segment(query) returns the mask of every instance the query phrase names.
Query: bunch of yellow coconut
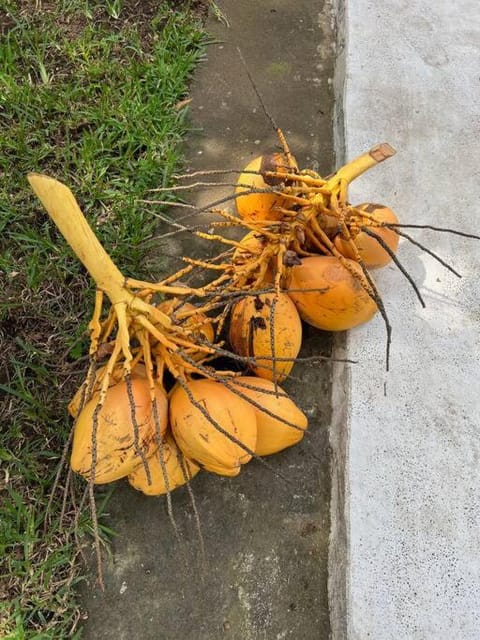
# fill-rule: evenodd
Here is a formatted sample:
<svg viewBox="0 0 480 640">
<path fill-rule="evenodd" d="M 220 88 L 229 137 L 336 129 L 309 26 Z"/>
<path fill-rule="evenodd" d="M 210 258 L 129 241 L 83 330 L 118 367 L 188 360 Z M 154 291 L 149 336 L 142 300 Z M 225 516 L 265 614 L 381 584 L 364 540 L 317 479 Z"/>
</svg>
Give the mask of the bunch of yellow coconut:
<svg viewBox="0 0 480 640">
<path fill-rule="evenodd" d="M 236 476 L 252 456 L 263 456 L 275 453 L 300 441 L 307 426 L 307 418 L 283 390 L 271 380 L 254 376 L 238 376 L 221 382 L 206 378 L 189 380 L 182 385 L 176 384 L 167 396 L 162 385 L 154 383 L 155 400 L 152 404 L 149 384 L 144 367 L 137 364 L 127 382 L 120 367 L 114 373 L 103 404 L 98 411 L 98 392 L 105 369 L 99 369 L 92 398 L 79 410 L 83 388 L 79 389 L 69 406 L 70 413 L 76 419 L 71 460 L 72 469 L 97 484 L 107 483 L 126 477 L 132 486 L 148 495 L 158 495 L 167 493 L 191 480 L 201 469 L 226 476 Z"/>
<path fill-rule="evenodd" d="M 226 476 L 235 476 L 252 457 L 273 454 L 302 440 L 308 419 L 279 385 L 287 378 L 298 356 L 302 340 L 302 319 L 323 330 L 345 330 L 369 320 L 376 313 L 380 301 L 366 269 L 382 266 L 390 260 L 399 240 L 394 228 L 398 221 L 391 210 L 374 205 L 353 207 L 347 202 L 346 187 L 352 179 L 394 152 L 388 145 L 379 145 L 325 180 L 310 170 L 299 171 L 287 147 L 284 155 L 261 157 L 249 165 L 239 179 L 235 195 L 238 217 L 223 212 L 218 226 L 237 226 L 249 232 L 239 243 L 217 235 L 207 237 L 229 245 L 229 258 L 221 262 L 185 259 L 189 266 L 156 284 L 124 278 L 93 234 L 69 189 L 49 177 L 32 174 L 28 179 L 54 221 L 98 285 L 96 303 L 91 323 L 90 372 L 68 407 L 75 420 L 71 467 L 93 485 L 111 482 L 126 477 L 132 486 L 148 495 L 162 495 L 190 481 L 201 469 Z M 219 270 L 220 276 L 195 290 L 182 284 L 181 277 L 196 268 Z M 243 372 L 217 371 L 209 362 L 227 353 L 243 365 Z M 232 353 L 224 350 L 221 332 L 228 315 L 230 319 L 228 335 Z M 103 304 L 105 293 L 112 305 L 104 315 Z M 165 301 L 155 304 L 152 296 L 161 293 Z M 196 306 L 184 301 L 187 296 L 197 300 Z M 101 352 L 109 357 L 101 367 Z"/>
</svg>

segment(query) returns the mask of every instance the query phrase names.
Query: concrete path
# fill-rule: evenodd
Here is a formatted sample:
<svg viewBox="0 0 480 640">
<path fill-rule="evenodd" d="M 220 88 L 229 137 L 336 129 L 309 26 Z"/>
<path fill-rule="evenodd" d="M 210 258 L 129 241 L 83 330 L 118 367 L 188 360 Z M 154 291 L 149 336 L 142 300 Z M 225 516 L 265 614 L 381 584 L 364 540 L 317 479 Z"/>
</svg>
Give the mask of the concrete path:
<svg viewBox="0 0 480 640">
<path fill-rule="evenodd" d="M 427 306 L 422 310 L 406 280 L 393 265 L 377 276 L 394 330 L 391 373 L 384 372 L 385 333 L 381 318 L 349 335 L 348 354 L 360 358 L 362 365 L 352 368 L 349 386 L 348 514 L 347 629 L 338 627 L 336 636 L 357 640 L 478 640 L 480 636 L 480 364 L 480 242 L 429 231 L 405 230 L 456 267 L 464 277 L 460 281 L 417 247 L 403 241 L 398 255 L 420 287 Z M 399 151 L 397 156 L 359 180 L 352 191 L 353 202 L 376 201 L 388 203 L 404 222 L 438 225 L 478 233 L 479 195 L 480 8 L 477 1 L 461 0 L 453 3 L 415 0 L 380 2 L 357 0 L 347 2 L 345 72 L 339 59 L 337 87 L 346 79 L 344 98 L 346 152 L 349 159 L 379 141 L 387 140 Z"/>
<path fill-rule="evenodd" d="M 229 479 L 202 472 L 193 482 L 206 548 L 206 559 L 203 564 L 187 491 L 177 490 L 173 496 L 174 510 L 184 543 L 177 543 L 167 516 L 164 499 L 147 498 L 125 486 L 118 486 L 110 502 L 108 523 L 117 531 L 112 558 L 105 563 L 106 592 L 85 589 L 85 605 L 89 613 L 84 635 L 85 640 L 214 640 L 221 638 L 236 640 L 326 640 L 330 634 L 327 595 L 327 567 L 330 504 L 329 441 L 331 374 L 329 366 L 295 366 L 296 377 L 285 386 L 309 415 L 311 437 L 292 449 L 269 459 L 273 467 L 290 479 L 287 485 L 256 462 L 251 462 L 238 478 Z M 268 109 L 286 132 L 298 161 L 327 173 L 333 168 L 332 123 L 333 93 L 331 82 L 333 71 L 331 8 L 327 5 L 301 0 L 294 4 L 282 0 L 244 1 L 226 0 L 220 3 L 230 22 L 230 29 L 211 18 L 207 27 L 218 42 L 208 48 L 208 59 L 195 75 L 190 113 L 197 132 L 189 138 L 189 167 L 196 169 L 242 168 L 248 160 L 278 144 L 271 126 L 260 107 L 235 48 L 239 44 Z M 190 235 L 173 237 L 159 246 L 156 261 L 165 269 L 179 268 L 174 259 L 167 265 L 167 256 L 201 254 L 209 247 L 193 243 Z M 329 336 L 306 330 L 302 356 L 330 352 Z M 204 205 L 226 192 L 217 189 L 199 193 L 197 202 Z"/>
</svg>

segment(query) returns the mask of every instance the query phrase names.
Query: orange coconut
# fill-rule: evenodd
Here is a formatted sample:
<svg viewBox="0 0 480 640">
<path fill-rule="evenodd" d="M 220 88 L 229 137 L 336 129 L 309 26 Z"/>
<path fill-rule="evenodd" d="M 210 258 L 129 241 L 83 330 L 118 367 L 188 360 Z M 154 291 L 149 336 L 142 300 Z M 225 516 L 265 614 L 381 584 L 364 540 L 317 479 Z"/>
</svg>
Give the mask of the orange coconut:
<svg viewBox="0 0 480 640">
<path fill-rule="evenodd" d="M 193 335 L 209 342 L 214 342 L 215 332 L 213 326 L 206 315 L 199 311 L 187 316 L 182 314 L 193 312 L 197 309 L 195 306 L 187 302 L 181 302 L 176 298 L 162 301 L 157 307 L 167 315 L 177 318 L 180 325 L 187 330 L 191 330 Z"/>
<path fill-rule="evenodd" d="M 250 461 L 251 455 L 240 443 L 250 451 L 254 451 L 256 443 L 256 419 L 254 410 L 248 402 L 238 397 L 219 382 L 206 379 L 198 379 L 187 382 L 189 393 L 179 384 L 172 392 L 170 398 L 170 421 L 172 432 L 177 443 L 184 455 L 206 470 L 222 475 L 235 476 L 241 471 L 241 465 Z"/>
<path fill-rule="evenodd" d="M 75 426 L 71 458 L 71 468 L 86 478 L 90 478 L 93 456 L 95 454 L 94 482 L 100 484 L 114 481 L 131 473 L 142 461 L 141 452 L 145 458 L 152 455 L 157 448 L 156 428 L 148 380 L 140 378 L 131 379 L 131 391 L 133 403 L 133 416 L 126 381 L 119 382 L 107 390 L 103 406 L 98 410 L 98 394 L 91 399 L 80 412 Z M 155 388 L 155 401 L 159 424 L 157 426 L 161 434 L 165 432 L 167 425 L 168 404 L 166 394 L 159 386 Z M 95 446 L 93 441 L 95 432 Z"/>
<path fill-rule="evenodd" d="M 129 483 L 136 489 L 149 496 L 161 495 L 170 492 L 186 483 L 201 470 L 194 462 L 186 458 L 180 450 L 171 434 L 168 433 L 162 441 L 162 446 L 146 460 L 151 478 L 149 483 L 144 465 L 139 465 L 128 477 Z"/>
<path fill-rule="evenodd" d="M 386 227 L 379 227 L 375 226 L 375 222 L 380 223 L 389 223 L 394 224 L 398 223 L 398 219 L 395 213 L 389 208 L 381 204 L 365 203 L 354 207 L 369 214 L 374 220 L 358 220 L 358 224 L 368 227 L 389 247 L 392 252 L 396 253 L 399 242 L 399 236 L 395 231 Z M 375 238 L 361 230 L 353 236 L 353 241 L 358 251 L 360 257 L 367 267 L 371 269 L 379 268 L 388 264 L 392 259 L 389 254 Z M 346 257 L 351 259 L 355 259 L 355 253 L 349 242 L 339 233 L 334 239 L 334 243 L 339 252 Z"/>
<path fill-rule="evenodd" d="M 238 391 L 269 412 L 267 413 L 254 406 L 257 423 L 257 441 L 255 449 L 255 453 L 262 456 L 278 452 L 297 443 L 301 440 L 308 425 L 308 421 L 305 415 L 279 386 L 268 380 L 253 376 L 243 376 L 233 379 L 232 383 L 237 386 Z"/>
<path fill-rule="evenodd" d="M 246 296 L 233 306 L 230 323 L 229 338 L 231 346 L 235 353 L 244 357 L 255 358 L 256 362 L 248 365 L 256 375 L 269 380 L 274 380 L 274 374 L 277 382 L 283 381 L 291 371 L 301 346 L 302 334 L 302 327 L 299 315 L 292 301 L 286 293 L 277 294 L 273 293 Z M 273 356 L 277 358 L 289 358 L 284 361 L 280 360 L 273 362 Z M 272 306 L 275 299 L 276 301 L 272 316 Z M 272 336 L 274 349 L 272 353 Z"/>
<path fill-rule="evenodd" d="M 238 179 L 235 191 L 236 195 L 246 192 L 250 189 L 266 189 L 277 186 L 280 188 L 281 180 L 277 178 L 265 180 L 262 174 L 267 171 L 288 172 L 288 163 L 286 157 L 280 153 L 261 155 L 249 162 Z M 278 208 L 287 208 L 291 207 L 291 201 L 278 193 L 250 193 L 236 198 L 236 206 L 238 214 L 241 218 L 248 220 L 279 220 L 283 217 Z M 257 171 L 261 173 L 247 173 L 250 171 Z"/>
<path fill-rule="evenodd" d="M 236 266 L 239 271 L 244 267 L 253 263 L 260 258 L 266 246 L 267 242 L 266 238 L 260 233 L 256 231 L 251 231 L 244 236 L 240 241 L 241 247 L 237 247 L 234 252 L 232 258 L 232 263 Z M 274 278 L 271 259 L 269 263 L 266 267 L 263 279 L 264 284 L 273 282 Z M 258 275 L 258 269 L 255 273 L 255 277 Z"/>
<path fill-rule="evenodd" d="M 377 305 L 363 287 L 359 278 L 364 278 L 362 270 L 359 264 L 352 260 L 346 260 L 349 268 L 360 277 L 353 276 L 347 268 L 334 256 L 315 256 L 302 259 L 301 264 L 292 268 L 288 292 L 303 320 L 320 329 L 331 331 L 340 331 L 350 329 L 371 319 L 377 311 Z"/>
<path fill-rule="evenodd" d="M 79 388 L 68 405 L 68 411 L 73 418 L 76 418 L 81 404 L 83 395 L 87 390 L 85 381 Z M 119 363 L 114 368 L 111 374 L 109 385 L 110 387 L 122 381 L 124 377 L 125 371 L 123 364 Z M 100 390 L 101 385 L 106 371 L 106 366 L 104 365 L 99 367 L 95 373 L 95 379 L 92 390 L 92 395 L 97 394 Z M 138 364 L 131 370 L 131 378 L 133 379 L 146 377 L 146 371 L 143 365 Z"/>
</svg>

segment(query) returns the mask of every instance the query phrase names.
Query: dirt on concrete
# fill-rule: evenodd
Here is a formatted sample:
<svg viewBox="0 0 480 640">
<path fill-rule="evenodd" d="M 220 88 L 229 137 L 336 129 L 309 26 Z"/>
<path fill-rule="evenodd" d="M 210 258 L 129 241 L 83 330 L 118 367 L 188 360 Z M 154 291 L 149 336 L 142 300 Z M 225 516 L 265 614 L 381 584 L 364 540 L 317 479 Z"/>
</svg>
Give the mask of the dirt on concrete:
<svg viewBox="0 0 480 640">
<path fill-rule="evenodd" d="M 298 446 L 269 458 L 270 465 L 289 480 L 285 482 L 254 460 L 234 479 L 201 473 L 192 481 L 205 545 L 204 558 L 187 489 L 179 489 L 172 495 L 174 512 L 181 535 L 179 543 L 168 518 L 164 498 L 148 498 L 120 483 L 109 503 L 107 523 L 117 532 L 110 557 L 105 563 L 105 593 L 96 590 L 93 583 L 84 589 L 84 605 L 88 613 L 83 636 L 86 640 L 129 639 L 154 640 L 269 640 L 278 639 L 327 640 L 330 628 L 327 595 L 327 565 L 330 518 L 329 427 L 331 419 L 331 370 L 328 362 L 312 365 L 298 363 L 285 388 L 309 416 L 309 434 Z M 285 0 L 247 1 L 224 0 L 218 5 L 231 27 L 211 16 L 207 24 L 215 44 L 209 45 L 206 62 L 199 68 L 191 91 L 190 117 L 196 130 L 189 138 L 187 152 L 190 169 L 241 168 L 253 157 L 278 145 L 278 140 L 252 88 L 236 48 L 240 46 L 265 105 L 286 134 L 298 162 L 326 174 L 333 169 L 333 31 L 330 5 L 302 0 L 294 4 Z M 170 256 L 204 254 L 207 247 L 186 234 L 159 241 L 156 260 L 159 272 L 179 266 Z M 302 356 L 331 353 L 331 336 L 305 327 Z M 188 201 L 203 205 L 233 190 L 227 186 L 190 194 Z"/>
</svg>

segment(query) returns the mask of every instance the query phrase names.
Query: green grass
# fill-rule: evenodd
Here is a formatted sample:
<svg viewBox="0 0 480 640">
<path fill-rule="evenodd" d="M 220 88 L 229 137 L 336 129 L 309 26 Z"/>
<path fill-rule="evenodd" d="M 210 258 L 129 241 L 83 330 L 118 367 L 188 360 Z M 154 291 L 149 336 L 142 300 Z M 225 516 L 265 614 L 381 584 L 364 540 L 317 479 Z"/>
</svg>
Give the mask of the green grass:
<svg viewBox="0 0 480 640">
<path fill-rule="evenodd" d="M 185 108 L 175 109 L 188 90 L 188 83 L 206 40 L 189 4 L 142 2 L 142 11 L 129 11 L 129 2 L 70 0 L 48 3 L 48 9 L 37 10 L 34 3 L 0 0 L 0 139 L 0 275 L 2 294 L 0 301 L 0 615 L 0 638 L 78 638 L 81 617 L 74 587 L 83 574 L 78 542 L 87 540 L 92 529 L 87 511 L 77 518 L 69 496 L 61 528 L 61 492 L 57 493 L 47 521 L 45 515 L 49 493 L 69 426 L 66 404 L 85 371 L 86 328 L 93 301 L 93 286 L 31 192 L 25 177 L 30 170 L 50 174 L 70 185 L 103 243 L 124 272 L 144 278 L 145 241 L 154 231 L 155 221 L 148 209 L 138 204 L 149 188 L 167 185 L 182 162 L 181 144 L 187 129 Z M 77 500 L 84 487 L 76 489 Z"/>
</svg>

